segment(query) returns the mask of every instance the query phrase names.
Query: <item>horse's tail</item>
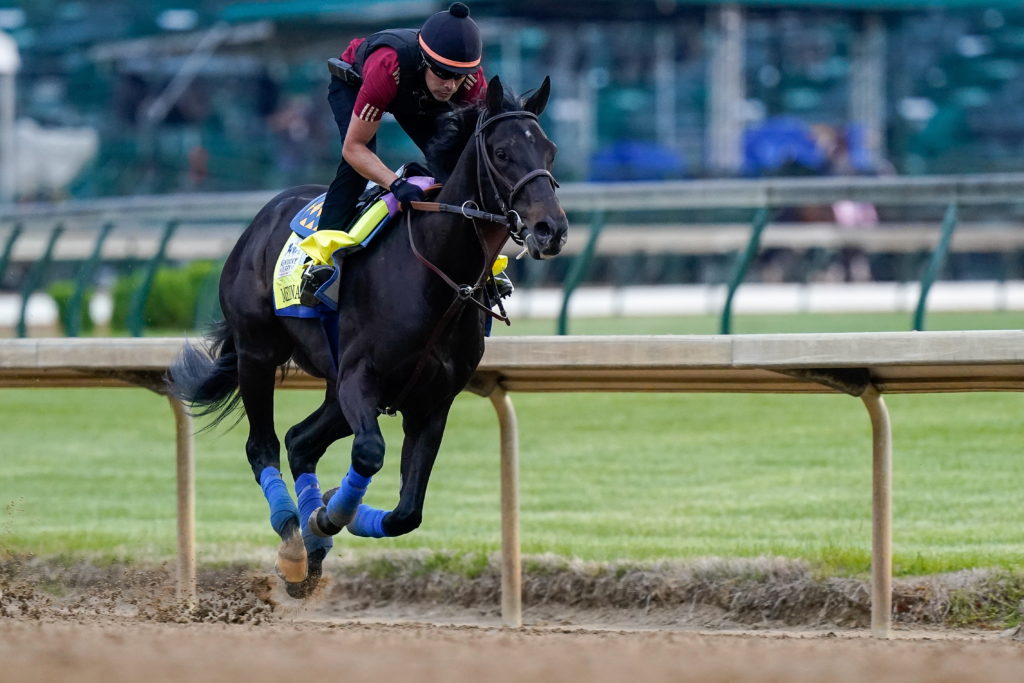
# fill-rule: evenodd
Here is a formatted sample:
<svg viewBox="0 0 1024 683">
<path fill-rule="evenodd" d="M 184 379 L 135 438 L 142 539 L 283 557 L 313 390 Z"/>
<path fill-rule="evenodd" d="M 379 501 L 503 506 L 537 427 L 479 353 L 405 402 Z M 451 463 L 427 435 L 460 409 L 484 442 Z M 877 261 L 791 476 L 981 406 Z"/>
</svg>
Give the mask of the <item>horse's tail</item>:
<svg viewBox="0 0 1024 683">
<path fill-rule="evenodd" d="M 207 334 L 203 348 L 186 342 L 181 352 L 169 368 L 165 382 L 169 394 L 191 407 L 191 414 L 196 417 L 216 414 L 216 418 L 202 430 L 216 426 L 230 414 L 241 409 L 241 397 L 237 390 L 239 385 L 236 350 L 232 333 L 225 321 L 219 321 Z"/>
</svg>

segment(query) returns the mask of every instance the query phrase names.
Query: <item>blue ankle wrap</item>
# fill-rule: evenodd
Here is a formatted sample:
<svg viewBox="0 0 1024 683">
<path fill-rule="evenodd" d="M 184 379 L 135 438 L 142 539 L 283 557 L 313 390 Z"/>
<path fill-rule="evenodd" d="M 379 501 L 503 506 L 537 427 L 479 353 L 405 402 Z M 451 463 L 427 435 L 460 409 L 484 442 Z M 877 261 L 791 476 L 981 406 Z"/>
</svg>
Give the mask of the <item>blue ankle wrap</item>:
<svg viewBox="0 0 1024 683">
<path fill-rule="evenodd" d="M 351 466 L 349 470 L 343 479 L 340 488 L 331 498 L 328 504 L 328 516 L 333 517 L 349 517 L 354 513 L 361 502 L 368 486 L 373 478 L 365 477 L 357 473 Z"/>
<path fill-rule="evenodd" d="M 282 535 L 288 522 L 293 519 L 298 522 L 298 510 L 278 469 L 268 465 L 260 474 L 260 484 L 270 508 L 270 522 L 272 527 L 278 534 Z"/>
<path fill-rule="evenodd" d="M 365 504 L 359 504 L 355 517 L 347 526 L 348 531 L 352 534 L 358 536 L 376 538 L 386 537 L 387 535 L 383 528 L 383 521 L 388 511 L 377 509 Z"/>
<path fill-rule="evenodd" d="M 295 481 L 298 503 L 299 517 L 304 544 L 309 554 L 318 549 L 324 549 L 329 552 L 333 546 L 333 538 L 322 538 L 309 531 L 308 522 L 310 515 L 322 505 L 322 495 L 316 474 L 307 473 L 299 476 Z"/>
</svg>

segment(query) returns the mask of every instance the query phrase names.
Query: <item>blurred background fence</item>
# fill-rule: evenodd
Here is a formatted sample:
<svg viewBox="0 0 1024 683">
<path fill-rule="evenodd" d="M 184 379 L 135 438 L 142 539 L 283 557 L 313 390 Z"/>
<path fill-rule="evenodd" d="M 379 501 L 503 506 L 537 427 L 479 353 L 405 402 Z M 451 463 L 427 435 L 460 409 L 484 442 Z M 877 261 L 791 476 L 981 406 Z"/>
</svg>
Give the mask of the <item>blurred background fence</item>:
<svg viewBox="0 0 1024 683">
<path fill-rule="evenodd" d="M 610 299 L 616 291 L 641 289 L 634 310 L 627 304 L 578 310 L 577 315 L 719 313 L 721 333 L 730 333 L 734 299 L 742 283 L 762 285 L 762 311 L 788 311 L 782 286 L 799 285 L 803 308 L 824 311 L 897 310 L 913 297 L 913 329 L 924 329 L 930 288 L 937 279 L 965 283 L 965 289 L 947 288 L 944 308 L 958 310 L 1024 310 L 1024 234 L 1018 213 L 1024 196 L 1024 173 L 907 178 L 796 178 L 564 185 L 559 194 L 574 226 L 564 257 L 541 263 L 528 259 L 512 262 L 520 290 L 510 305 L 517 316 L 558 317 L 558 331 L 566 333 L 572 297 L 589 289 L 592 308 L 598 291 Z M 154 196 L 20 205 L 0 213 L 0 277 L 22 282 L 20 292 L 7 298 L 18 335 L 28 334 L 31 301 L 45 285 L 55 301 L 65 334 L 80 335 L 87 318 L 112 321 L 132 334 L 141 335 L 148 322 L 166 328 L 191 329 L 218 316 L 216 289 L 219 267 L 240 233 L 272 193 L 254 192 Z M 845 203 L 871 208 L 873 221 L 849 224 L 833 219 L 801 220 L 803 214 L 841 215 Z M 834 286 L 843 283 L 872 285 L 844 298 Z M 154 293 L 154 284 L 163 267 L 165 283 Z M 651 287 L 666 288 L 657 296 Z"/>
<path fill-rule="evenodd" d="M 563 332 L 571 315 L 715 313 L 724 332 L 736 307 L 763 310 L 911 308 L 908 326 L 925 326 L 924 308 L 1015 309 L 1021 272 L 1021 196 L 1015 174 L 1024 172 L 1024 8 L 1018 0 L 691 0 L 585 1 L 477 0 L 469 3 L 484 32 L 486 70 L 522 91 L 551 74 L 554 95 L 541 121 L 560 149 L 555 168 L 575 228 L 567 259 L 512 264 L 520 290 L 509 306 L 518 317 L 553 317 Z M 216 273 L 231 243 L 264 199 L 286 186 L 331 179 L 341 148 L 326 100 L 326 58 L 339 54 L 349 40 L 389 26 L 416 26 L 448 2 L 428 0 L 225 1 L 0 0 L 0 328 L 27 335 L 36 310 L 44 327 L 60 319 L 66 334 L 80 334 L 96 321 L 141 335 L 148 305 L 152 324 L 179 330 L 214 314 Z M 396 166 L 420 155 L 388 116 L 378 146 L 386 162 Z"/>
</svg>

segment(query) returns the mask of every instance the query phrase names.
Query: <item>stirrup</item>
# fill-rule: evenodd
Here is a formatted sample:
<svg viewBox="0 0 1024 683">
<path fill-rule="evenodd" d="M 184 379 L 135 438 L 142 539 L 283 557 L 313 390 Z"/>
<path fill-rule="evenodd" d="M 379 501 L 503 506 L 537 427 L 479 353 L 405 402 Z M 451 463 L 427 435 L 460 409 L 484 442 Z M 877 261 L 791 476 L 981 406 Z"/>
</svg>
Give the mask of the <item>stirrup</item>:
<svg viewBox="0 0 1024 683">
<path fill-rule="evenodd" d="M 299 294 L 300 304 L 305 306 L 314 307 L 318 305 L 320 301 L 316 296 L 316 292 L 329 280 L 334 271 L 334 267 L 329 265 L 314 265 L 310 264 L 302 274 L 300 290 Z"/>
<path fill-rule="evenodd" d="M 514 292 L 515 288 L 509 276 L 503 270 L 503 272 L 493 275 L 492 278 L 500 298 L 508 298 Z"/>
</svg>

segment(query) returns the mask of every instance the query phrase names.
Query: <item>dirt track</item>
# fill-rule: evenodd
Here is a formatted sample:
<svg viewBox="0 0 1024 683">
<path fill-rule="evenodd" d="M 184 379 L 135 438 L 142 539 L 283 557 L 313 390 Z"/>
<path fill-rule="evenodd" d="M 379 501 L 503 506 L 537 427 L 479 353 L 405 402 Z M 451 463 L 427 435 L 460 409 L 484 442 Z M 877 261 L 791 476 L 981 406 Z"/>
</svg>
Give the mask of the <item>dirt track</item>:
<svg viewBox="0 0 1024 683">
<path fill-rule="evenodd" d="M 132 620 L 104 620 L 98 623 L 46 623 L 6 620 L 0 624 L 0 660 L 3 664 L 2 680 L 33 681 L 75 680 L 84 683 L 119 680 L 260 681 L 304 680 L 533 681 L 808 681 L 907 682 L 916 680 L 962 682 L 1019 681 L 1024 670 L 1024 645 L 988 636 L 970 638 L 945 634 L 879 643 L 860 635 L 813 633 L 787 635 L 597 630 L 581 628 L 528 628 L 517 633 L 492 627 L 302 621 L 253 625 L 140 623 Z"/>
<path fill-rule="evenodd" d="M 173 598 L 173 581 L 165 570 L 126 570 L 13 562 L 0 567 L 0 681 L 199 681 L 368 680 L 467 681 L 766 681 L 905 682 L 919 680 L 968 682 L 1021 681 L 1024 670 L 1024 641 L 1001 637 L 995 632 L 939 631 L 898 628 L 892 641 L 872 640 L 864 628 L 796 630 L 764 621 L 759 632 L 728 627 L 719 613 L 679 606 L 662 609 L 582 609 L 550 604 L 527 606 L 525 629 L 501 629 L 496 607 L 490 600 L 484 606 L 353 599 L 341 590 L 340 581 L 306 602 L 287 599 L 277 578 L 246 570 L 205 573 L 198 608 L 186 609 Z"/>
</svg>

